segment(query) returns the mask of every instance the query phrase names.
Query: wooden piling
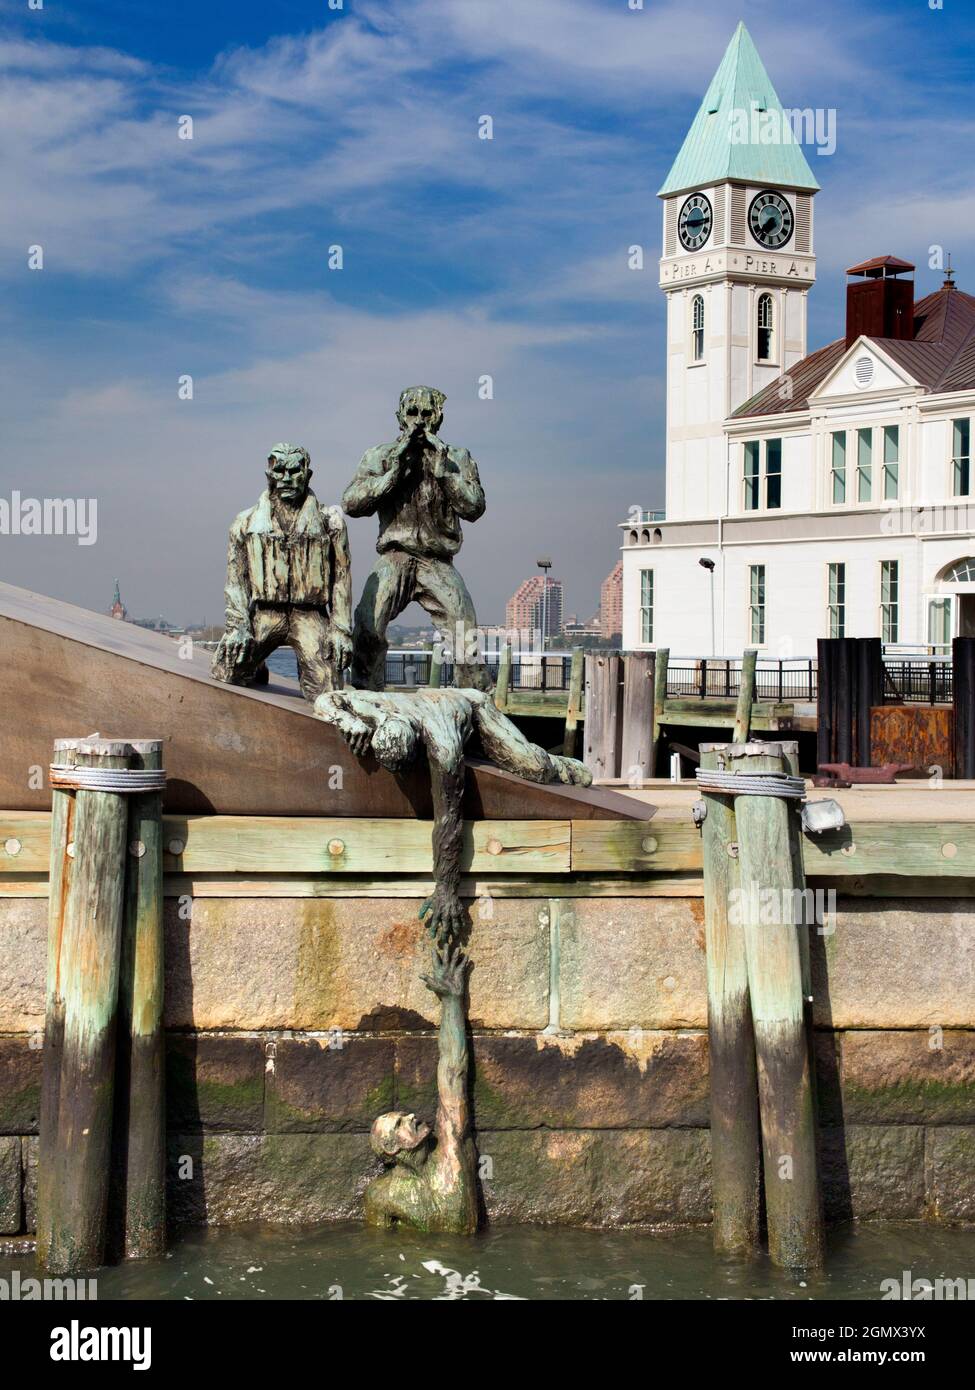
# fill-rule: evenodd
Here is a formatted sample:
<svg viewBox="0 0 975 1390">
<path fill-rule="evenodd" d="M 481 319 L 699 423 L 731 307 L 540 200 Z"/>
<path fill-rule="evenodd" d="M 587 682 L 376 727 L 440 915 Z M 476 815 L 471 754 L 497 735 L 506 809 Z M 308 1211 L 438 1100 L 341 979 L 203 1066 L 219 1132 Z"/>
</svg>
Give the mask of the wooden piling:
<svg viewBox="0 0 975 1390">
<path fill-rule="evenodd" d="M 506 641 L 502 648 L 499 664 L 499 671 L 494 694 L 494 702 L 497 709 L 505 713 L 509 702 L 512 668 L 512 650 L 510 642 Z"/>
<path fill-rule="evenodd" d="M 714 1214 L 713 1235 L 715 1252 L 739 1257 L 755 1255 L 759 1248 L 761 1171 L 758 1085 L 741 902 L 734 798 L 705 791 L 706 816 L 702 826 L 710 1075 L 711 1166 Z M 725 769 L 727 744 L 701 744 L 701 768 Z"/>
<path fill-rule="evenodd" d="M 566 718 L 563 745 L 563 756 L 575 757 L 578 744 L 578 726 L 582 712 L 583 686 L 585 667 L 585 653 L 581 647 L 572 648 Z"/>
<path fill-rule="evenodd" d="M 60 1093 L 61 1062 L 64 1036 L 64 999 L 60 986 L 59 967 L 65 910 L 74 862 L 75 791 L 53 787 L 51 827 L 46 1000 L 39 1135 L 37 1189 L 37 1258 L 42 1268 L 46 1266 L 50 1249 L 52 1218 L 52 1190 Z M 73 767 L 78 739 L 60 739 L 54 743 L 54 763 Z"/>
<path fill-rule="evenodd" d="M 162 795 L 159 791 L 129 796 L 128 836 L 119 989 L 114 1146 L 114 1170 L 117 1181 L 110 1222 L 113 1248 L 126 1258 L 146 1258 L 162 1254 L 165 1247 L 165 1071 L 163 1018 L 164 985 Z M 162 767 L 162 741 L 133 742 L 132 767 L 155 770 Z"/>
<path fill-rule="evenodd" d="M 596 779 L 613 779 L 619 776 L 619 762 L 621 723 L 621 661 L 618 654 L 596 653 L 586 657 L 586 705 L 584 762 Z"/>
<path fill-rule="evenodd" d="M 750 734 L 750 724 L 755 697 L 757 649 L 746 649 L 743 654 L 741 667 L 740 684 L 733 730 L 733 742 L 737 744 L 747 742 Z"/>
<path fill-rule="evenodd" d="M 51 1133 L 52 1097 L 42 1098 L 41 1110 L 49 1128 L 40 1143 L 50 1165 L 39 1194 L 45 1209 L 38 1214 L 38 1226 L 45 1234 L 39 1255 L 44 1269 L 51 1274 L 76 1274 L 103 1264 L 110 1174 L 120 942 L 122 929 L 128 808 L 125 794 L 85 789 L 74 792 L 73 840 L 64 847 L 72 863 L 69 873 L 52 863 L 52 876 L 60 874 L 61 896 L 52 898 L 52 911 L 59 919 L 53 934 L 59 945 L 52 963 L 55 1019 L 63 1011 L 56 1126 Z M 78 741 L 73 753 L 75 767 L 109 769 L 129 767 L 132 749 L 126 742 L 94 738 Z"/>
<path fill-rule="evenodd" d="M 774 795 L 744 795 L 736 798 L 735 814 L 738 837 L 742 914 L 757 1062 L 769 1252 L 774 1263 L 791 1268 L 815 1267 L 823 1261 L 823 1229 L 818 1174 L 811 1049 L 803 987 L 804 967 L 799 934 L 809 928 L 795 923 L 796 907 L 805 888 L 801 856 L 796 846 L 799 830 L 795 813 L 786 800 Z M 739 744 L 728 750 L 729 765 L 738 773 L 786 772 L 788 764 L 780 744 Z"/>
<path fill-rule="evenodd" d="M 654 690 L 653 721 L 650 755 L 650 776 L 656 776 L 659 759 L 659 749 L 667 695 L 667 684 L 670 652 L 666 647 L 656 650 L 655 657 Z"/>
<path fill-rule="evenodd" d="M 631 782 L 642 782 L 653 775 L 651 760 L 654 712 L 655 663 L 654 653 L 627 653 L 623 658 L 623 703 L 620 764 L 620 776 Z"/>
</svg>

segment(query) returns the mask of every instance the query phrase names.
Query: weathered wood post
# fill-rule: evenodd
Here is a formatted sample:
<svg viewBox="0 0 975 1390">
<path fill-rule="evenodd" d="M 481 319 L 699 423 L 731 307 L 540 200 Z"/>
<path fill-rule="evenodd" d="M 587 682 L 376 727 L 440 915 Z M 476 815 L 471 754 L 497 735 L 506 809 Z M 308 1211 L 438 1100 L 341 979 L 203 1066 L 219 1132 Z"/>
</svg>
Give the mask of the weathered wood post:
<svg viewBox="0 0 975 1390">
<path fill-rule="evenodd" d="M 586 656 L 586 705 L 584 762 L 596 779 L 615 779 L 619 774 L 619 759 L 621 726 L 621 660 L 618 654 L 599 653 Z"/>
<path fill-rule="evenodd" d="M 42 1097 L 41 1109 L 48 1128 L 40 1143 L 50 1169 L 39 1190 L 39 1255 L 44 1269 L 55 1274 L 78 1273 L 103 1264 L 109 1192 L 120 944 L 122 928 L 128 808 L 126 795 L 89 786 L 75 790 L 72 838 L 63 848 L 72 865 L 66 874 L 63 863 L 51 863 L 51 881 L 60 891 L 51 897 L 53 956 L 49 976 L 53 989 L 46 1014 L 53 1024 L 52 1050 L 61 1049 L 55 1127 L 51 1129 L 55 1107 L 50 1091 L 52 1075 L 44 1071 L 49 1094 Z M 132 751 L 130 743 L 93 737 L 75 742 L 72 760 L 82 779 L 86 769 L 104 773 L 129 767 Z M 52 784 L 72 787 L 72 773 L 52 774 Z M 64 1020 L 59 1041 L 58 1021 Z"/>
<path fill-rule="evenodd" d="M 162 1254 L 165 1248 L 165 1071 L 163 1017 L 164 980 L 162 798 L 161 789 L 129 797 L 127 860 L 119 990 L 115 1130 L 115 1170 L 120 1182 L 112 1223 L 112 1238 L 126 1258 L 145 1258 Z M 162 769 L 162 741 L 133 742 L 133 767 L 149 771 Z"/>
<path fill-rule="evenodd" d="M 667 683 L 670 651 L 667 647 L 656 650 L 655 657 L 654 690 L 653 719 L 650 758 L 650 775 L 655 777 L 658 764 L 661 732 L 664 717 L 667 694 Z"/>
<path fill-rule="evenodd" d="M 61 1061 L 64 1037 L 64 998 L 60 986 L 59 970 L 65 908 L 70 891 L 74 857 L 75 791 L 54 787 L 52 791 L 46 1001 L 39 1137 L 37 1189 L 37 1259 L 42 1268 L 47 1266 L 52 1234 L 52 1193 L 60 1092 Z M 54 743 L 54 762 L 63 766 L 74 766 L 78 739 L 60 739 Z"/>
<path fill-rule="evenodd" d="M 787 800 L 772 789 L 769 794 L 738 795 L 735 807 L 745 945 L 757 1060 L 769 1250 L 773 1262 L 788 1267 L 811 1267 L 823 1262 L 823 1228 L 818 1176 L 811 1050 L 804 993 L 805 968 L 799 935 L 808 929 L 797 922 L 805 888 L 797 819 Z M 728 749 L 729 765 L 739 774 L 785 773 L 788 763 L 781 744 L 741 744 Z"/>
<path fill-rule="evenodd" d="M 585 667 L 585 653 L 581 647 L 572 648 L 567 707 L 563 745 L 563 755 L 575 758 L 578 741 L 578 726 L 582 712 L 583 686 Z"/>
<path fill-rule="evenodd" d="M 750 734 L 750 723 L 755 696 L 757 649 L 746 649 L 743 654 L 741 667 L 739 691 L 733 731 L 733 743 L 747 742 Z"/>
<path fill-rule="evenodd" d="M 494 699 L 495 707 L 504 713 L 507 709 L 509 699 L 512 669 L 512 650 L 510 642 L 505 641 L 502 648 L 499 665 L 499 671 L 495 689 Z"/>
<path fill-rule="evenodd" d="M 734 797 L 704 790 L 706 814 L 702 825 L 710 1077 L 711 1164 L 714 1212 L 713 1235 L 716 1252 L 744 1257 L 758 1252 L 761 1180 L 758 1084 L 742 912 Z M 726 744 L 701 744 L 701 771 L 726 768 Z"/>
<path fill-rule="evenodd" d="M 653 653 L 628 653 L 623 657 L 624 679 L 620 766 L 620 775 L 629 782 L 636 778 L 641 782 L 653 775 L 651 758 L 654 712 L 655 658 Z"/>
</svg>

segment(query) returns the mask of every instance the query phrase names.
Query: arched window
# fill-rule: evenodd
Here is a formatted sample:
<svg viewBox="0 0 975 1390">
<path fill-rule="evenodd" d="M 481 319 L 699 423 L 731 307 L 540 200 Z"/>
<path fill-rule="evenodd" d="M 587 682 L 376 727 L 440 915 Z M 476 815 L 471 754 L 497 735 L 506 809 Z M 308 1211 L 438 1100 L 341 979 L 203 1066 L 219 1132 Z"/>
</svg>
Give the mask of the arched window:
<svg viewBox="0 0 975 1390">
<path fill-rule="evenodd" d="M 952 565 L 942 576 L 943 581 L 949 583 L 968 584 L 975 583 L 975 558 L 967 557 Z"/>
<path fill-rule="evenodd" d="M 759 296 L 757 308 L 757 357 L 759 361 L 772 361 L 773 318 L 773 302 L 772 295 L 766 292 Z"/>
<path fill-rule="evenodd" d="M 698 294 L 692 299 L 692 355 L 695 362 L 703 360 L 704 352 L 704 301 L 702 296 Z"/>
</svg>

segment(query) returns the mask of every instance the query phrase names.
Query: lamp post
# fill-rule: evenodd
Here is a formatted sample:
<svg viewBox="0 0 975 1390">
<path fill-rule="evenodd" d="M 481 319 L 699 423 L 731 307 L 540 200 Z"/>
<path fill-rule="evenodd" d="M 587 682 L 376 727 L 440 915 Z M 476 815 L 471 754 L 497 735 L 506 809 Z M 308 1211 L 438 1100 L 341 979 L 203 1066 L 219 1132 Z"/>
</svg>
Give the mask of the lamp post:
<svg viewBox="0 0 975 1390">
<path fill-rule="evenodd" d="M 543 574 L 542 617 L 541 649 L 542 653 L 542 666 L 544 674 L 544 655 L 546 646 L 547 630 L 547 575 L 552 566 L 552 559 L 548 556 L 541 556 L 536 562 L 538 568 L 542 570 Z"/>
<path fill-rule="evenodd" d="M 714 577 L 715 563 L 713 559 L 701 557 L 698 564 L 709 572 L 710 580 L 710 616 L 711 638 L 711 656 L 715 657 L 715 619 L 714 596 Z"/>
</svg>

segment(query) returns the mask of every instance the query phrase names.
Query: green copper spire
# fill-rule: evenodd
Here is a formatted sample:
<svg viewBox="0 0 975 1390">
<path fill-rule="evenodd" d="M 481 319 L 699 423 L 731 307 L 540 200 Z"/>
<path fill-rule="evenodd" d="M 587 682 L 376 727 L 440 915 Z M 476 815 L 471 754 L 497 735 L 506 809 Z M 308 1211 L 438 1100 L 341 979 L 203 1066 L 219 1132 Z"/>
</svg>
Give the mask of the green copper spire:
<svg viewBox="0 0 975 1390">
<path fill-rule="evenodd" d="M 798 142 L 793 137 L 778 97 L 744 23 L 739 23 L 658 197 L 665 196 L 727 180 L 813 191 L 819 188 Z"/>
</svg>

